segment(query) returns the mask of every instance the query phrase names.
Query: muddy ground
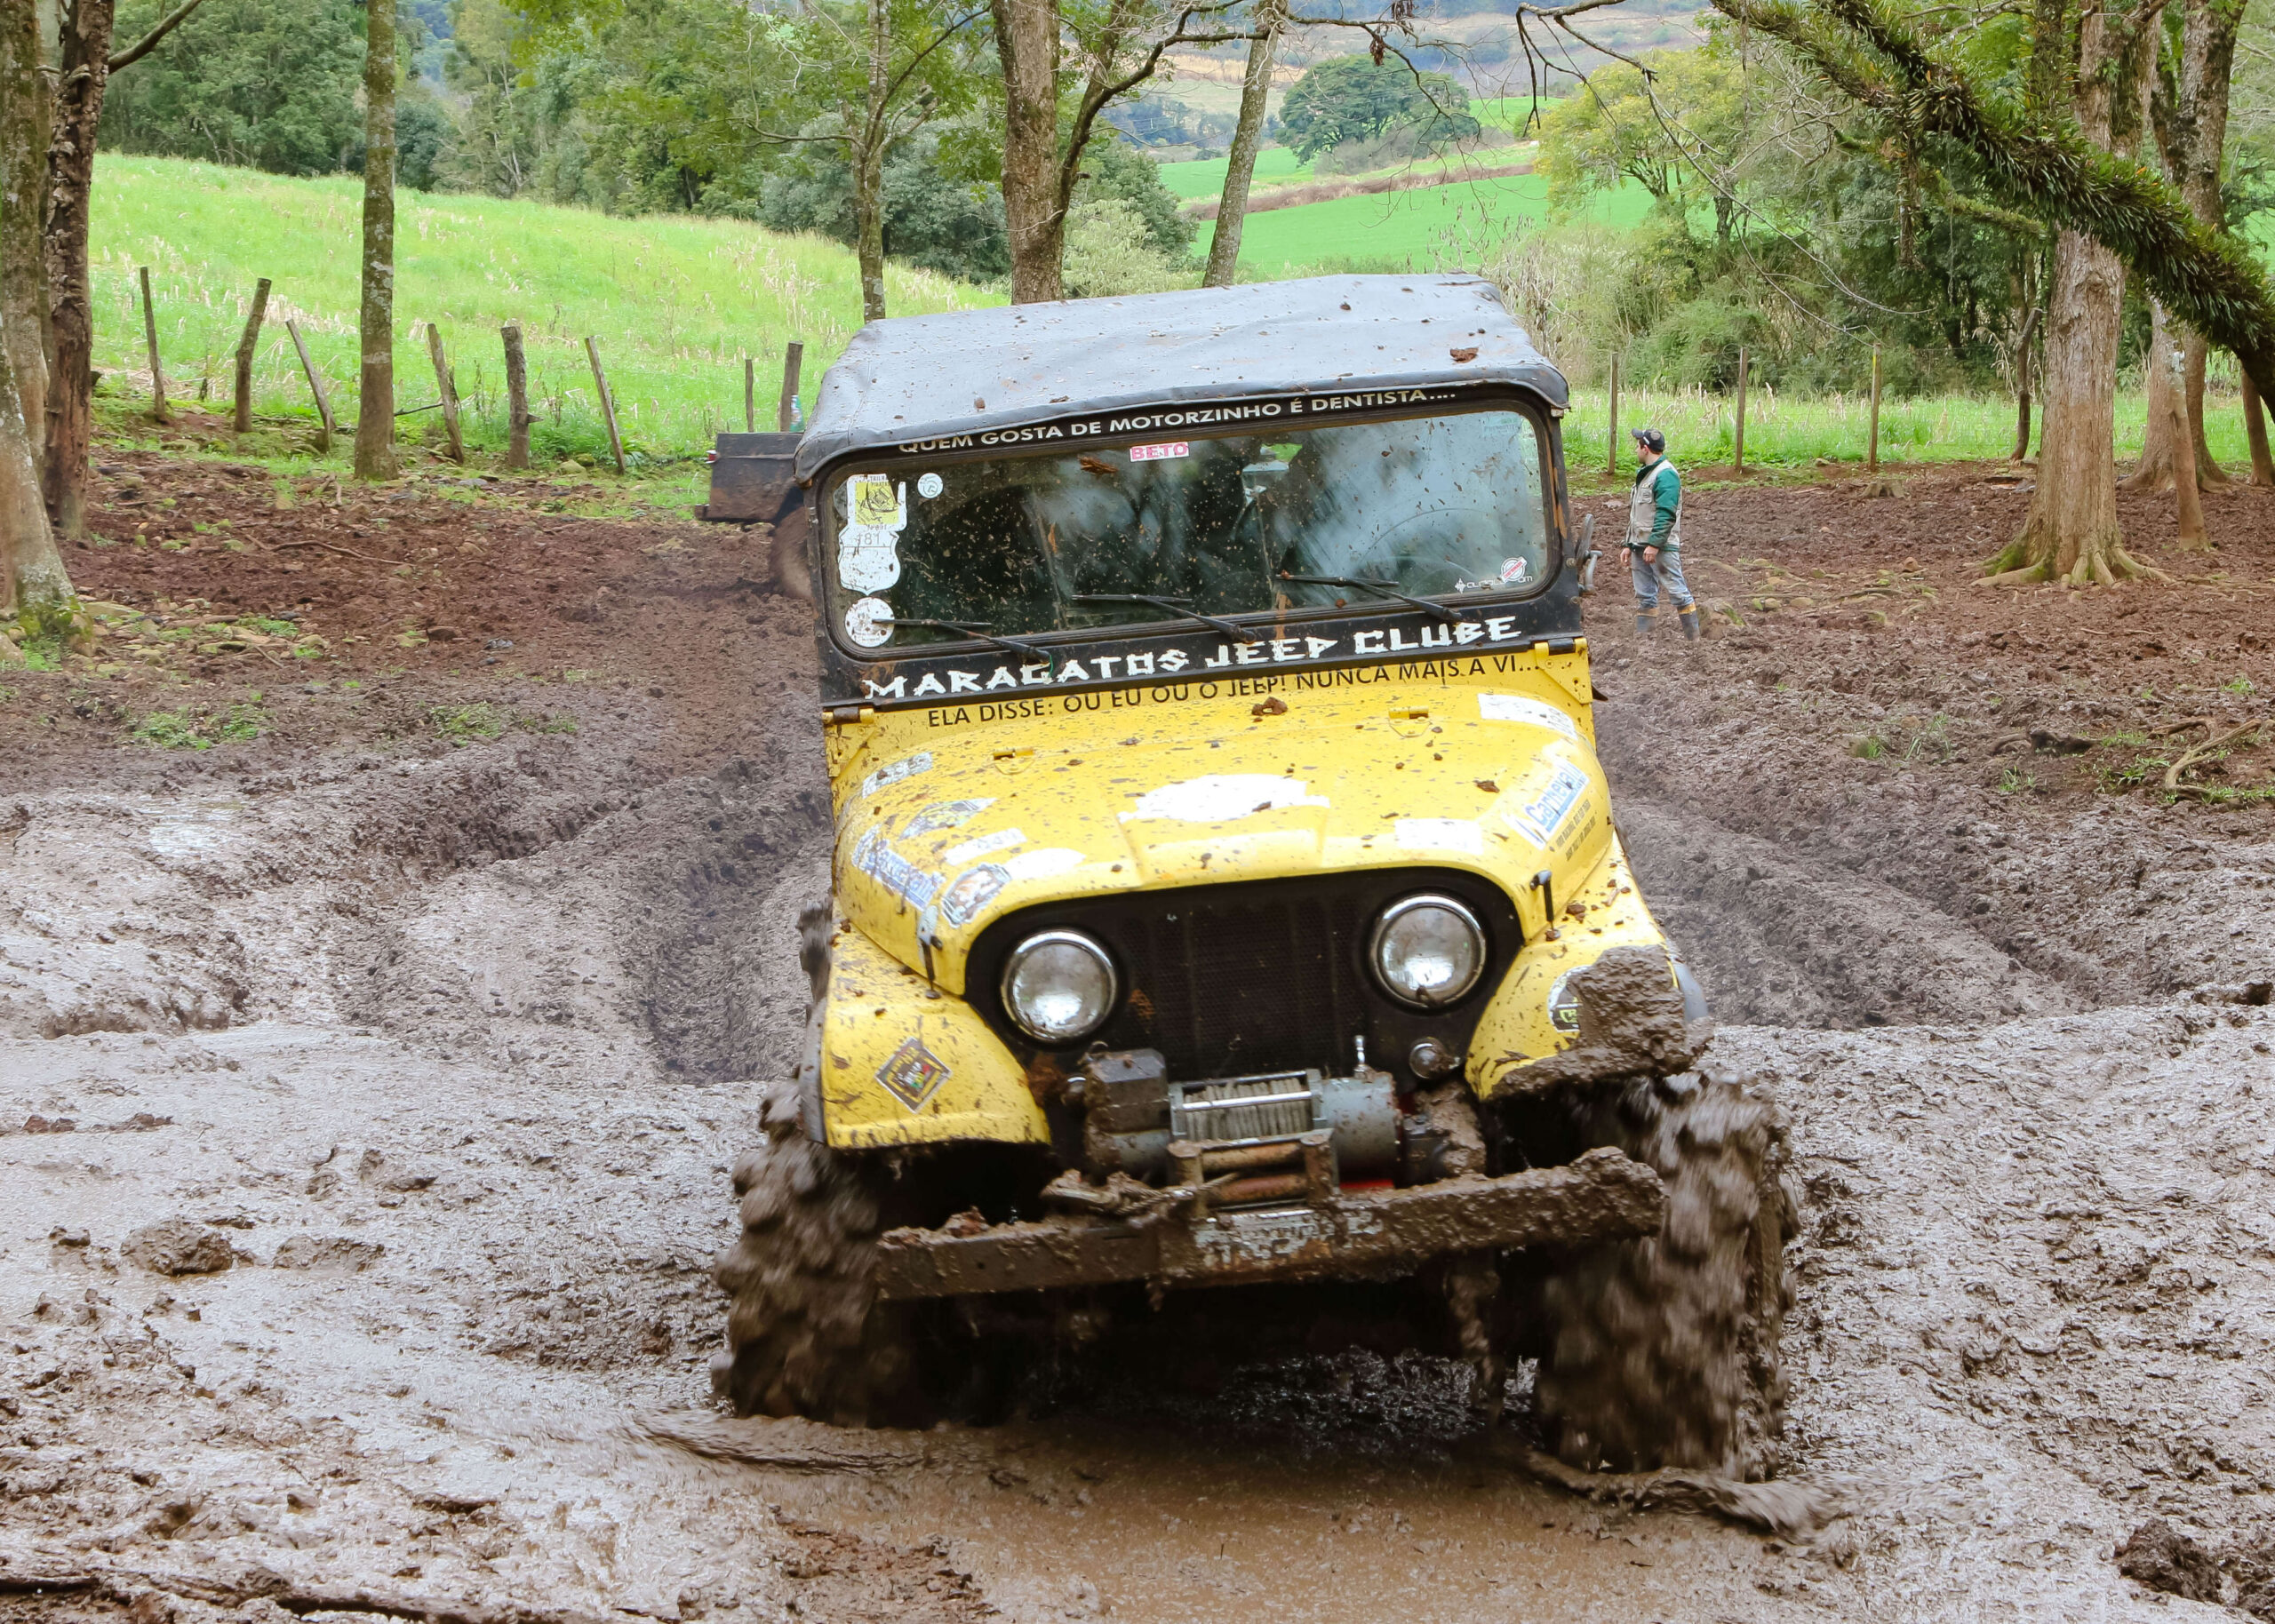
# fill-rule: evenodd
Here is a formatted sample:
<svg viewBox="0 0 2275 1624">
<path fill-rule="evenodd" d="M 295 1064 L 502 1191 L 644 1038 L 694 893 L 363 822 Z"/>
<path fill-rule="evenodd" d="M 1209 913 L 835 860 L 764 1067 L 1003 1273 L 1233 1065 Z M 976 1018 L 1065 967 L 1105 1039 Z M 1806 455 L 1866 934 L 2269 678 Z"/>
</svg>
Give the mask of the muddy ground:
<svg viewBox="0 0 2275 1624">
<path fill-rule="evenodd" d="M 139 456 L 108 464 L 100 545 L 71 554 L 107 629 L 92 656 L 0 679 L 0 1620 L 114 1615 L 163 1575 L 140 1619 L 431 1612 L 466 1619 L 1211 1619 L 1257 1608 L 1287 1619 L 2177 1618 L 2226 1600 L 2275 1616 L 2264 1553 L 2275 1537 L 2269 1333 L 2275 1194 L 2275 747 L 2229 749 L 2164 774 L 2191 745 L 2267 712 L 2275 685 L 2275 497 L 2210 498 L 2217 554 L 2179 554 L 2153 502 L 2127 500 L 2127 527 L 2174 582 L 2082 593 L 1984 592 L 1967 579 L 2027 500 L 1980 469 L 1912 475 L 1891 498 L 1849 486 L 1699 490 L 1690 499 L 1690 578 L 1718 609 L 1706 643 L 1636 636 L 1617 581 L 1592 609 L 1603 746 L 1638 868 L 1725 1021 L 1716 1058 L 1780 1080 L 1808 1197 L 1790 1342 L 1799 1476 L 1839 1495 L 1850 1514 L 1792 1544 L 1688 1516 L 1590 1504 L 1535 1485 L 1474 1428 L 1448 1366 L 1353 1357 L 1234 1374 L 1221 1390 L 1120 1392 L 982 1430 L 860 1434 L 722 1419 L 705 1379 L 722 1313 L 704 1270 L 733 1230 L 726 1167 L 756 1133 L 754 1081 L 785 1071 L 802 1004 L 790 920 L 825 881 L 826 832 L 805 614 L 769 591 L 760 540 L 556 482 L 423 479 L 376 494 Z M 2203 1604 L 2120 1574 L 2116 1547 L 2158 1517 L 2203 1553 L 2150 1565 Z"/>
</svg>

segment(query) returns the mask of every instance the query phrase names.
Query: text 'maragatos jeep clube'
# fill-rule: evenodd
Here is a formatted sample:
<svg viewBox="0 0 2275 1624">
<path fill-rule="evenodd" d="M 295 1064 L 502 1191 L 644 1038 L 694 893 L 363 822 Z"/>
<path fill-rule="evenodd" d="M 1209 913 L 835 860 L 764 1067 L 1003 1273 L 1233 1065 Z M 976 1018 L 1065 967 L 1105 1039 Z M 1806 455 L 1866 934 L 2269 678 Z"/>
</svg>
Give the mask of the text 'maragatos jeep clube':
<svg viewBox="0 0 2275 1624">
<path fill-rule="evenodd" d="M 1768 1471 L 1781 1424 L 1784 1138 L 1773 1105 L 1744 1082 L 1691 1071 L 1705 1037 L 1703 1005 L 1635 888 L 1598 763 L 1581 596 L 1592 558 L 1569 518 L 1560 438 L 1567 388 L 1481 280 L 1354 276 L 872 322 L 829 372 L 794 466 L 806 497 L 835 838 L 833 897 L 806 920 L 815 1004 L 799 1075 L 766 1100 L 767 1142 L 737 1163 L 743 1232 L 715 1271 L 733 1306 L 715 1376 L 738 1410 L 885 1423 L 985 1410 L 1011 1371 L 1092 1357 L 1250 1354 L 1386 1340 L 1466 1357 L 1492 1410 L 1511 1357 L 1538 1359 L 1537 1403 L 1561 1453 L 1577 1464 Z"/>
</svg>

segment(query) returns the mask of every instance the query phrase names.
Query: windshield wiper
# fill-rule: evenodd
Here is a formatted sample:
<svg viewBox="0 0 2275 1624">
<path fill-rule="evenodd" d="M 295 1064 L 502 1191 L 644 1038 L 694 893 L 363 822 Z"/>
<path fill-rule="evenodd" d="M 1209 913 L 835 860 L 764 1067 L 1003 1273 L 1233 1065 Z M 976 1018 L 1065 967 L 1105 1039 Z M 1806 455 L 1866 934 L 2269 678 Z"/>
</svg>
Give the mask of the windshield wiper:
<svg viewBox="0 0 2275 1624">
<path fill-rule="evenodd" d="M 1030 642 L 994 633 L 980 623 L 959 623 L 936 619 L 892 617 L 880 619 L 876 624 L 896 627 L 911 626 L 951 631 L 1017 653 L 1029 659 L 1043 662 L 1050 674 L 1056 676 L 1056 665 L 1052 653 Z"/>
<path fill-rule="evenodd" d="M 1330 585 L 1363 590 L 1405 602 L 1425 612 L 1444 624 L 1462 624 L 1462 617 L 1448 606 L 1409 594 L 1396 588 L 1395 584 L 1357 577 L 1294 575 L 1282 570 L 1281 579 L 1301 584 Z"/>
<path fill-rule="evenodd" d="M 1216 629 L 1248 642 L 1262 641 L 1260 635 L 1252 630 L 1194 610 L 1189 607 L 1190 601 L 1144 594 L 1122 593 L 1081 593 L 1074 595 L 1073 601 L 1079 603 L 1102 603 L 1122 602 L 1146 604 Z"/>
</svg>

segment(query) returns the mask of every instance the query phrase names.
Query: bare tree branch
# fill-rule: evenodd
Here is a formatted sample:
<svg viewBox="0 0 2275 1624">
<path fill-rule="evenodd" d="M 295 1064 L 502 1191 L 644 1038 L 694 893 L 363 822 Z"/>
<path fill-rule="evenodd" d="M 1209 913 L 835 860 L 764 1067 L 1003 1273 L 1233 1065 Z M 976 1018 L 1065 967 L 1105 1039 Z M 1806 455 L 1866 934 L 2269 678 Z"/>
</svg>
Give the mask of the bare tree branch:
<svg viewBox="0 0 2275 1624">
<path fill-rule="evenodd" d="M 107 72 L 114 74 L 140 60 L 157 45 L 172 30 L 199 8 L 204 0 L 185 0 L 183 4 L 162 20 L 140 41 L 126 51 L 109 56 L 107 64 Z"/>
</svg>

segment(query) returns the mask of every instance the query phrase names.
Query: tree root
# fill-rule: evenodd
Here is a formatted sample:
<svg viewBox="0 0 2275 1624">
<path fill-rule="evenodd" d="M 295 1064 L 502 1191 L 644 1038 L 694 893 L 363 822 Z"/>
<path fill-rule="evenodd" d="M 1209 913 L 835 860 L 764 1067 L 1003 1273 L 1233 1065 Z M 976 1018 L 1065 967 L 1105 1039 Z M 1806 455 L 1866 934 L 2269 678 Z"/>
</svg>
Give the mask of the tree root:
<svg viewBox="0 0 2275 1624">
<path fill-rule="evenodd" d="M 1493 1451 L 1539 1481 L 1593 1501 L 1640 1509 L 1660 1508 L 1718 1516 L 1736 1524 L 1786 1539 L 1800 1539 L 1848 1513 L 1848 1509 L 1834 1493 L 1792 1480 L 1744 1483 L 1698 1471 L 1671 1469 L 1635 1474 L 1600 1473 L 1575 1469 L 1543 1452 L 1497 1441 Z"/>
<path fill-rule="evenodd" d="M 451 1602 L 363 1588 L 302 1586 L 257 1565 L 233 1581 L 188 1574 L 151 1572 L 109 1566 L 36 1569 L 0 1558 L 0 1596 L 98 1595 L 124 1606 L 153 1590 L 228 1608 L 267 1598 L 292 1613 L 353 1612 L 420 1620 L 432 1624 L 602 1624 L 598 1615 L 506 1603 Z"/>
<path fill-rule="evenodd" d="M 2192 764 L 2207 759 L 2222 747 L 2255 734 L 2265 725 L 2266 719 L 2258 719 L 2217 734 L 2210 734 L 2202 743 L 2188 748 L 2167 767 L 2161 780 L 2161 787 L 2168 793 L 2199 795 L 2206 793 L 2206 786 L 2178 783 L 2178 774 Z"/>
</svg>

